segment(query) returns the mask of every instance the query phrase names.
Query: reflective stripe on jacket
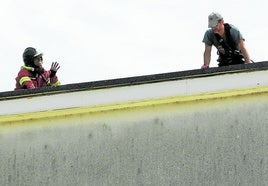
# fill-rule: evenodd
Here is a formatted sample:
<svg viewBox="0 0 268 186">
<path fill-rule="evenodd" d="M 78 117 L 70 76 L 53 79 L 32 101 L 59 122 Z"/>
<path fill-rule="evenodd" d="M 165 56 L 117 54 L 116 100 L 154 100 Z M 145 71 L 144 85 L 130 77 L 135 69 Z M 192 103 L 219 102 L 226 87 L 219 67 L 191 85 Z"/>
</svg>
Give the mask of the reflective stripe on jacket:
<svg viewBox="0 0 268 186">
<path fill-rule="evenodd" d="M 42 68 L 44 67 L 40 67 L 45 71 L 41 74 L 36 73 L 34 70 L 34 68 L 26 66 L 22 66 L 16 78 L 15 77 L 16 82 L 16 86 L 15 90 L 24 89 L 30 89 L 42 87 L 51 86 L 58 86 L 60 85 L 60 81 L 59 83 L 57 76 L 50 78 L 50 71 L 47 71 Z"/>
</svg>

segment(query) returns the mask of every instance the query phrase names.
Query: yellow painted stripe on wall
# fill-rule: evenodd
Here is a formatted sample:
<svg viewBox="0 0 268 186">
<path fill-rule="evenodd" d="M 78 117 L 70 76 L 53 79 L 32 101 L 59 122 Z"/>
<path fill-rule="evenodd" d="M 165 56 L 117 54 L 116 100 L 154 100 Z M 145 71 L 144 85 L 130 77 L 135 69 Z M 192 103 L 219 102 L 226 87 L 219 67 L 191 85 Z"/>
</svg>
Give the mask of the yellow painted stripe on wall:
<svg viewBox="0 0 268 186">
<path fill-rule="evenodd" d="M 156 99 L 145 100 L 141 100 L 133 102 L 127 102 L 115 104 L 104 105 L 83 107 L 70 108 L 54 110 L 50 110 L 39 112 L 27 113 L 10 115 L 0 116 L 0 124 L 8 124 L 20 122 L 24 121 L 28 121 L 28 120 L 32 122 L 36 120 L 44 119 L 48 119 L 54 117 L 65 117 L 77 115 L 94 113 L 108 111 L 112 111 L 124 109 L 129 109 L 143 107 L 147 107 L 161 105 L 179 103 L 186 103 L 195 102 L 195 105 L 199 101 L 209 100 L 216 99 L 230 98 L 230 97 L 258 95 L 263 94 L 268 94 L 268 86 L 264 86 L 266 87 L 261 87 L 245 89 L 233 90 L 202 94 L 194 95 L 182 96 L 172 97 L 168 97 Z"/>
</svg>

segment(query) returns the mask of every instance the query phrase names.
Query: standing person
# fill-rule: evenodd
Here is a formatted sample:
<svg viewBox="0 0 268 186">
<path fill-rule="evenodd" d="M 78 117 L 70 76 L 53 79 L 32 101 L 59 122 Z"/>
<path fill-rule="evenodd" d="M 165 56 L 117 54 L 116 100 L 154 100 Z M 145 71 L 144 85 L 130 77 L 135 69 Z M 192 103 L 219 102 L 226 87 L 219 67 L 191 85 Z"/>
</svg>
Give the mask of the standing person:
<svg viewBox="0 0 268 186">
<path fill-rule="evenodd" d="M 218 13 L 212 12 L 208 17 L 208 25 L 209 29 L 204 33 L 203 43 L 205 43 L 204 59 L 204 63 L 201 68 L 208 68 L 210 66 L 212 46 L 214 46 L 218 49 L 217 54 L 219 55 L 218 62 L 218 66 L 225 66 L 239 64 L 250 63 L 251 61 L 250 56 L 247 49 L 245 45 L 245 40 L 239 30 L 234 26 L 230 24 L 224 22 L 223 17 Z"/>
<path fill-rule="evenodd" d="M 32 89 L 40 87 L 53 86 L 59 86 L 60 84 L 56 75 L 56 73 L 60 67 L 58 63 L 57 62 L 53 62 L 49 71 L 45 70 L 42 65 L 43 63 L 43 54 L 36 49 L 32 47 L 29 47 L 24 50 L 23 55 L 24 66 L 22 66 L 16 78 L 15 77 L 16 82 L 16 86 L 15 90 L 24 89 Z"/>
</svg>

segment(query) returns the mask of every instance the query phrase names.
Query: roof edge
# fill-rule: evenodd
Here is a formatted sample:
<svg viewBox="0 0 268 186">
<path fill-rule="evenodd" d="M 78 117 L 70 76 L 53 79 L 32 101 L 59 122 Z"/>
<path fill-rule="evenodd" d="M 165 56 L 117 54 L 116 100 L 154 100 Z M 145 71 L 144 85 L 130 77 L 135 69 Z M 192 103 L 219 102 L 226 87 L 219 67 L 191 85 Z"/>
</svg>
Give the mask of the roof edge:
<svg viewBox="0 0 268 186">
<path fill-rule="evenodd" d="M 148 83 L 152 83 L 165 81 L 185 79 L 196 78 L 200 77 L 213 76 L 225 74 L 236 73 L 251 71 L 260 71 L 268 69 L 268 61 L 263 61 L 249 64 L 236 65 L 220 67 L 215 67 L 203 69 L 197 69 L 182 71 L 164 73 L 148 75 L 130 77 L 113 79 L 103 80 L 88 82 L 69 84 L 62 85 L 58 87 L 48 87 L 33 89 L 22 90 L 12 91 L 0 92 L 0 101 L 4 100 L 35 96 L 44 95 L 57 94 L 61 93 L 88 90 L 108 88 L 114 87 L 136 85 Z"/>
</svg>

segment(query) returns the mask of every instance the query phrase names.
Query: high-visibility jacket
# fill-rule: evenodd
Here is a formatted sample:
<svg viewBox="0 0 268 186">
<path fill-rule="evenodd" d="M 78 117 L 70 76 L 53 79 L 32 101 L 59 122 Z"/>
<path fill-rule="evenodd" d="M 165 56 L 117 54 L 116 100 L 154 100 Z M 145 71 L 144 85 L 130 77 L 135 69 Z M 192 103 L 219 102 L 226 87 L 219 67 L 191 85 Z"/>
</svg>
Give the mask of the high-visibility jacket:
<svg viewBox="0 0 268 186">
<path fill-rule="evenodd" d="M 52 86 L 59 86 L 60 84 L 56 75 L 54 77 L 50 77 L 51 71 L 47 71 L 42 67 L 40 67 L 40 71 L 43 71 L 43 73 L 39 73 L 35 72 L 34 67 L 22 66 L 16 78 L 15 77 L 16 83 L 16 85 L 15 90 L 24 89 L 32 89 L 41 87 Z"/>
</svg>

